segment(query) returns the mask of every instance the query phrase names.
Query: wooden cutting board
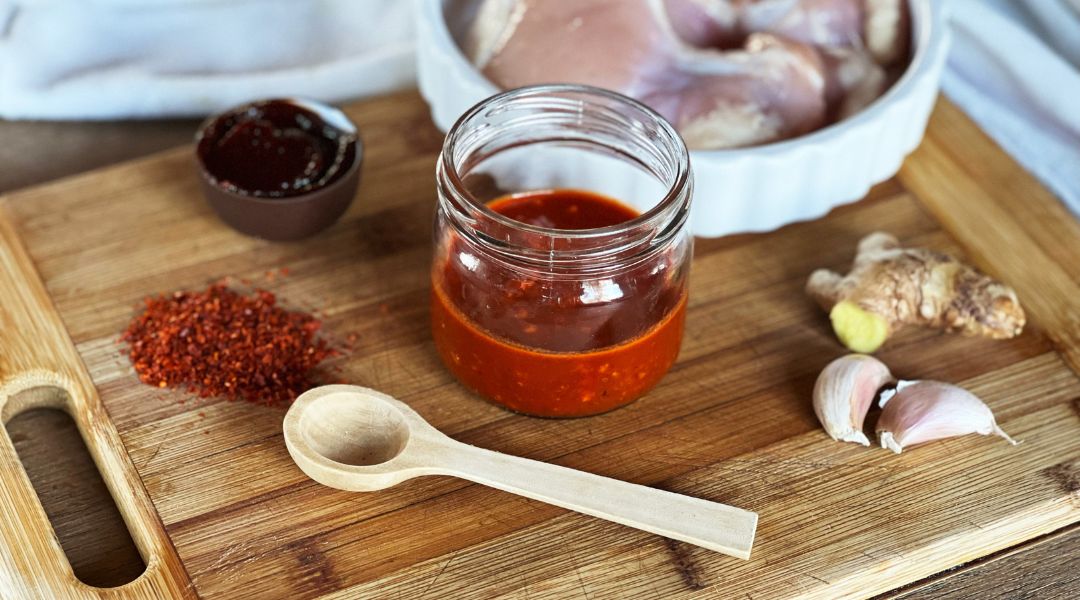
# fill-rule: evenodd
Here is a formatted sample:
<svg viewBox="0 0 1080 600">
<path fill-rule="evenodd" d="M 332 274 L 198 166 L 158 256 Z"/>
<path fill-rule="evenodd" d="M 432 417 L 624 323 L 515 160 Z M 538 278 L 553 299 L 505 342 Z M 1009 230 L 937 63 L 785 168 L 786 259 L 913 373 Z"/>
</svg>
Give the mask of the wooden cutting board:
<svg viewBox="0 0 1080 600">
<path fill-rule="evenodd" d="M 142 487 L 114 490 L 160 585 L 141 580 L 123 590 L 181 589 L 204 598 L 637 598 L 865 598 L 1080 520 L 1080 227 L 1063 208 L 949 103 L 939 103 L 924 143 L 894 179 L 876 187 L 865 200 L 822 218 L 766 234 L 699 240 L 693 269 L 687 332 L 679 362 L 657 389 L 635 404 L 606 415 L 578 420 L 541 420 L 511 414 L 469 395 L 443 370 L 431 344 L 427 322 L 430 219 L 434 205 L 433 163 L 442 141 L 418 95 L 411 92 L 352 105 L 346 110 L 359 125 L 368 151 L 359 197 L 344 219 L 329 231 L 303 243 L 273 244 L 238 235 L 217 220 L 200 197 L 190 147 L 10 195 L 2 201 L 3 252 L 18 257 L 20 238 L 82 360 L 60 384 L 92 380 L 130 459 L 98 460 L 108 468 L 130 466 Z M 325 377 L 375 387 L 406 401 L 436 427 L 467 443 L 739 506 L 758 512 L 761 520 L 751 561 L 742 561 L 456 480 L 428 477 L 368 495 L 339 492 L 308 481 L 290 460 L 280 435 L 283 410 L 215 400 L 200 401 L 140 384 L 117 346 L 117 337 L 147 294 L 198 288 L 226 276 L 258 282 L 292 306 L 320 312 L 328 338 L 348 351 Z M 899 454 L 829 441 L 814 419 L 809 397 L 816 374 L 842 350 L 823 315 L 801 292 L 807 275 L 817 266 L 846 270 L 859 237 L 882 228 L 906 242 L 957 253 L 1016 287 L 1031 323 L 1019 339 L 997 342 L 906 329 L 879 354 L 899 376 L 960 382 L 982 396 L 1021 445 L 970 435 Z M 0 438 L 6 487 L 28 485 L 5 435 Z M 29 332 L 12 330 L 0 336 L 0 379 L 13 368 L 2 359 Z M 40 516 L 29 506 L 0 513 L 1 522 Z M 48 361 L 69 351 L 47 346 L 36 354 Z M 720 194 L 699 193 L 697 202 L 725 201 Z M 153 510 L 138 512 L 144 489 Z"/>
</svg>

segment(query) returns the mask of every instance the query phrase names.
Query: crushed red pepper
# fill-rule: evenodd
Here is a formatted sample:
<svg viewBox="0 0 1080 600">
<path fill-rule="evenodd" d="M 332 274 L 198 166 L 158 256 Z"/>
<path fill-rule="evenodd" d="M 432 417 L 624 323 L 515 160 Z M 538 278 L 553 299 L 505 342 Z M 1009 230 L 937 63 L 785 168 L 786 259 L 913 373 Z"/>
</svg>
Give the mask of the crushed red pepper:
<svg viewBox="0 0 1080 600">
<path fill-rule="evenodd" d="M 185 388 L 201 397 L 221 396 L 263 404 L 288 403 L 314 384 L 309 380 L 312 370 L 323 360 L 337 353 L 315 334 L 322 324 L 310 315 L 280 308 L 273 293 L 261 289 L 245 296 L 218 282 L 204 291 L 182 291 L 145 299 L 145 311 L 133 320 L 121 338 L 127 345 L 127 353 L 141 381 L 152 386 Z"/>
</svg>

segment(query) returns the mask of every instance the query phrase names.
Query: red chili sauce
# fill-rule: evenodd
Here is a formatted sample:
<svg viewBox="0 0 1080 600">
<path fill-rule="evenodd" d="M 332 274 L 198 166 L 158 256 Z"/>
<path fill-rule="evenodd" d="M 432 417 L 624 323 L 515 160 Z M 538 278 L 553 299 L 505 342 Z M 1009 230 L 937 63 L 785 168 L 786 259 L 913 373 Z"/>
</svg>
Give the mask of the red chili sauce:
<svg viewBox="0 0 1080 600">
<path fill-rule="evenodd" d="M 335 181 L 346 173 L 356 158 L 356 135 L 352 132 L 344 131 L 328 123 L 312 110 L 287 100 L 270 100 L 249 105 L 222 115 L 205 129 L 197 149 L 206 170 L 220 186 L 230 191 L 268 198 L 284 198 L 298 195 L 319 189 Z"/>
<path fill-rule="evenodd" d="M 489 258 L 458 258 L 470 252 L 464 240 L 453 239 L 444 258 L 436 261 L 433 274 L 433 335 L 438 351 L 451 372 L 466 386 L 501 405 L 526 414 L 553 417 L 585 416 L 605 412 L 634 400 L 655 385 L 675 362 L 683 333 L 686 306 L 685 279 L 673 257 L 665 253 L 596 281 L 530 277 L 522 272 L 501 268 Z M 589 229 L 619 224 L 639 216 L 636 211 L 610 198 L 575 190 L 552 190 L 505 196 L 489 203 L 489 208 L 516 221 L 547 228 L 570 230 Z"/>
</svg>

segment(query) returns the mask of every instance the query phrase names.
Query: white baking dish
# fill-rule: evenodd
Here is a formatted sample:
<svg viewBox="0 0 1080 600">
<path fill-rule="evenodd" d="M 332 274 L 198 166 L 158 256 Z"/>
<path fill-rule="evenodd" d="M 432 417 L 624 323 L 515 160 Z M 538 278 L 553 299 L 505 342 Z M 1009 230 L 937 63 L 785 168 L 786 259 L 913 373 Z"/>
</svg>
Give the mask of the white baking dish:
<svg viewBox="0 0 1080 600">
<path fill-rule="evenodd" d="M 697 236 L 713 237 L 740 232 L 767 231 L 786 224 L 822 216 L 833 207 L 859 199 L 875 184 L 895 175 L 905 156 L 919 144 L 936 99 L 950 39 L 941 0 L 910 0 L 914 53 L 910 66 L 897 83 L 869 107 L 848 119 L 796 139 L 743 149 L 690 152 L 697 186 L 692 213 L 692 229 Z M 499 91 L 466 59 L 452 35 L 444 14 L 446 5 L 465 6 L 468 0 L 414 0 L 418 19 L 418 69 L 420 90 L 431 108 L 435 124 L 445 131 L 473 104 Z"/>
</svg>

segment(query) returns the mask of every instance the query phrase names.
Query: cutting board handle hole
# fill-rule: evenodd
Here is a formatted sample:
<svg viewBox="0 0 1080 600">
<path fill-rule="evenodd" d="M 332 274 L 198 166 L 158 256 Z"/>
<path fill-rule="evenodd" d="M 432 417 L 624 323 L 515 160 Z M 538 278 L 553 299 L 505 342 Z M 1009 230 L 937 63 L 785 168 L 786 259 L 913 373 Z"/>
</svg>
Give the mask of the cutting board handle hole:
<svg viewBox="0 0 1080 600">
<path fill-rule="evenodd" d="M 28 389 L 9 398 L 3 410 L 6 431 L 33 486 L 76 576 L 85 584 L 103 588 L 120 586 L 135 580 L 144 572 L 146 566 L 117 507 L 86 446 L 75 422 L 67 412 L 68 396 L 64 389 L 49 386 Z"/>
</svg>

